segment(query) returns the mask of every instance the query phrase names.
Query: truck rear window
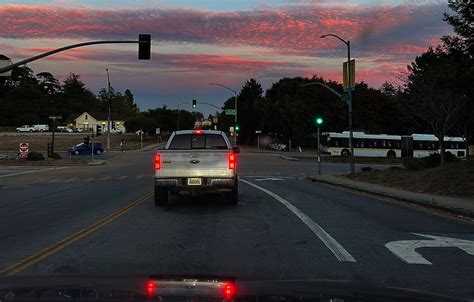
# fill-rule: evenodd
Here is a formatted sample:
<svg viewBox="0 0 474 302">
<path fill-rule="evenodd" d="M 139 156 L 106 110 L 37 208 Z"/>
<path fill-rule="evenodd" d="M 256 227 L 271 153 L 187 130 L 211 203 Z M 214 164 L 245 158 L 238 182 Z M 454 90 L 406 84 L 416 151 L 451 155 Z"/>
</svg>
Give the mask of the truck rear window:
<svg viewBox="0 0 474 302">
<path fill-rule="evenodd" d="M 222 135 L 218 134 L 203 134 L 199 135 L 189 134 L 183 134 L 179 135 L 175 135 L 168 149 L 173 150 L 200 149 L 229 149 Z"/>
</svg>

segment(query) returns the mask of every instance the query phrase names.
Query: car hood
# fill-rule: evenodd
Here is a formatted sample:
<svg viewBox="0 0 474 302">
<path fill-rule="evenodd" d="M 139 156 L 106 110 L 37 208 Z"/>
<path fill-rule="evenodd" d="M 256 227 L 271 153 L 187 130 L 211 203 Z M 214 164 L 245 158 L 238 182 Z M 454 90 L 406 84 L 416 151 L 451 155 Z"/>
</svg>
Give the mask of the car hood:
<svg viewBox="0 0 474 302">
<path fill-rule="evenodd" d="M 379 286 L 342 280 L 246 280 L 225 276 L 164 275 L 111 277 L 109 276 L 70 276 L 0 277 L 0 300 L 11 301 L 19 301 L 41 299 L 68 300 L 72 298 L 78 298 L 82 300 L 131 300 L 147 300 L 151 296 L 164 298 L 168 297 L 183 298 L 195 297 L 202 301 L 223 301 L 222 290 L 230 283 L 233 287 L 233 300 L 252 301 L 286 302 L 294 299 L 312 301 L 328 301 L 333 298 L 341 301 L 473 301 L 466 299 L 437 295 L 416 290 L 401 288 Z"/>
</svg>

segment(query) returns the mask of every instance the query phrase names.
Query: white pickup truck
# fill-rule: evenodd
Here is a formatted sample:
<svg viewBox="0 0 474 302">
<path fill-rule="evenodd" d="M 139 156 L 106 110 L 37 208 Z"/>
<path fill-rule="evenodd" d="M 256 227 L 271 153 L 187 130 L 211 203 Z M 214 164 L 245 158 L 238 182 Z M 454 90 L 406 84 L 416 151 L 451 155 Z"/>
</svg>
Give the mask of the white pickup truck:
<svg viewBox="0 0 474 302">
<path fill-rule="evenodd" d="M 33 126 L 25 125 L 20 126 L 22 127 L 17 127 L 16 130 L 16 132 L 34 132 L 35 130 Z"/>
<path fill-rule="evenodd" d="M 209 191 L 225 191 L 227 201 L 232 204 L 238 203 L 237 153 L 241 153 L 239 147 L 233 147 L 225 133 L 221 131 L 207 130 L 186 130 L 173 132 L 164 149 L 156 151 L 154 166 L 155 174 L 154 197 L 156 206 L 164 205 L 168 203 L 170 193 L 179 193 L 184 190 L 194 194 Z"/>
</svg>

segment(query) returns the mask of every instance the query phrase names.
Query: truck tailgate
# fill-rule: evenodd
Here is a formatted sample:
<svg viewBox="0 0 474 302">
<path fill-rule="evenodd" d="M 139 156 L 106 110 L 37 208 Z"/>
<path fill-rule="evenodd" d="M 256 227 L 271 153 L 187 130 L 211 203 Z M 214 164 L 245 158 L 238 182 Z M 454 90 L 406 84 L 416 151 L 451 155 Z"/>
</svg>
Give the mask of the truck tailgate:
<svg viewBox="0 0 474 302">
<path fill-rule="evenodd" d="M 156 153 L 159 153 L 161 157 L 161 168 L 155 171 L 155 177 L 162 178 L 191 177 L 202 177 L 225 178 L 233 178 L 236 170 L 229 169 L 228 156 L 233 151 L 227 150 L 198 150 L 194 151 L 184 150 L 161 150 Z"/>
</svg>

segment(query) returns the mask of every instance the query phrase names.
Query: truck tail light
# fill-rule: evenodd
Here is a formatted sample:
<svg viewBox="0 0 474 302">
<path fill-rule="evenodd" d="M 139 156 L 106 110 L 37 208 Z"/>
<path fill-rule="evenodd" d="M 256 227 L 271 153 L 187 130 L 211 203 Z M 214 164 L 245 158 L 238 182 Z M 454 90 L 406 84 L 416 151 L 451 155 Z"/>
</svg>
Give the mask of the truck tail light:
<svg viewBox="0 0 474 302">
<path fill-rule="evenodd" d="M 229 153 L 228 158 L 229 169 L 233 170 L 236 169 L 236 154 L 234 153 Z"/>
<path fill-rule="evenodd" d="M 230 282 L 226 282 L 223 287 L 223 293 L 225 297 L 225 299 L 230 300 L 235 294 L 235 286 L 234 284 Z"/>
<path fill-rule="evenodd" d="M 154 169 L 156 170 L 160 170 L 161 168 L 161 154 L 156 154 L 155 156 Z"/>
<path fill-rule="evenodd" d="M 146 285 L 146 291 L 148 296 L 151 297 L 153 296 L 154 291 L 156 287 L 155 282 L 153 280 L 149 280 Z"/>
</svg>

